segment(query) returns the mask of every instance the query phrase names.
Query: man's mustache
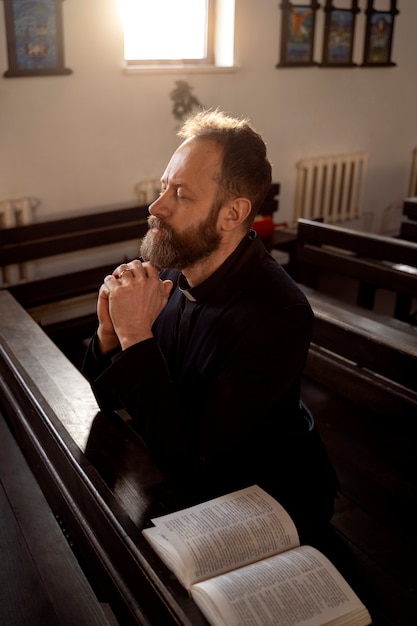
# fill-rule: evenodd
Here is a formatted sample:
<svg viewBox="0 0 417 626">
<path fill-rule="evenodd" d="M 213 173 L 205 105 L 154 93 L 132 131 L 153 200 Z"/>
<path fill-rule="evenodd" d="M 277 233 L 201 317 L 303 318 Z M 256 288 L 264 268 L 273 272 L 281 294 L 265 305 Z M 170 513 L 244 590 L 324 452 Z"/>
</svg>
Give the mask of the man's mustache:
<svg viewBox="0 0 417 626">
<path fill-rule="evenodd" d="M 148 219 L 148 225 L 149 229 L 154 228 L 162 229 L 166 228 L 160 218 L 153 216 L 149 216 Z"/>
<path fill-rule="evenodd" d="M 153 227 L 154 228 L 164 231 L 167 235 L 173 235 L 174 231 L 172 227 L 167 224 L 162 220 L 159 218 L 155 216 L 151 216 L 149 217 L 148 218 L 148 228 L 150 231 Z"/>
</svg>

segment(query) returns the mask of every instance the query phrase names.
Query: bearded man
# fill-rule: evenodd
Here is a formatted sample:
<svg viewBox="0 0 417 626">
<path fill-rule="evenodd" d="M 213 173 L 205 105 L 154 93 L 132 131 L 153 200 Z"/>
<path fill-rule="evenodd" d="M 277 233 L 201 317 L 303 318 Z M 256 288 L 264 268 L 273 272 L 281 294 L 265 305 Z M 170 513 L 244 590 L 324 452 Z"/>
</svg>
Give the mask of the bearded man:
<svg viewBox="0 0 417 626">
<path fill-rule="evenodd" d="M 141 258 L 121 265 L 105 278 L 97 299 L 98 329 L 87 351 L 83 369 L 103 410 L 127 409 L 134 429 L 141 435 L 167 479 L 192 501 L 200 501 L 256 483 L 278 499 L 294 519 L 303 540 L 313 542 L 327 525 L 332 514 L 337 481 L 311 415 L 300 399 L 300 380 L 308 352 L 314 315 L 302 291 L 267 251 L 250 226 L 271 184 L 271 168 L 263 139 L 247 120 L 232 118 L 218 111 L 201 111 L 185 123 L 179 134 L 183 141 L 173 155 L 161 179 L 161 194 L 150 206 L 149 230 L 141 245 Z"/>
</svg>

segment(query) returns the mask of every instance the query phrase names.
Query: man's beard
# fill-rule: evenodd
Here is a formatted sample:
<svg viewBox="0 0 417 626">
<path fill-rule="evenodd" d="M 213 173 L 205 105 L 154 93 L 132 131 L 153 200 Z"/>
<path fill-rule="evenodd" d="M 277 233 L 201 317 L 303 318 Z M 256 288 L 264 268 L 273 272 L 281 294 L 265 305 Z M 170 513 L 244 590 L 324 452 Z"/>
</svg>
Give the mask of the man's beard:
<svg viewBox="0 0 417 626">
<path fill-rule="evenodd" d="M 181 270 L 194 265 L 207 257 L 219 248 L 221 241 L 221 237 L 216 228 L 218 213 L 218 207 L 213 207 L 207 219 L 189 227 L 180 233 L 176 232 L 157 217 L 153 216 L 148 218 L 149 230 L 141 243 L 140 252 L 141 257 L 159 269 L 170 268 Z M 151 228 L 159 228 L 163 233 L 153 233 Z"/>
</svg>

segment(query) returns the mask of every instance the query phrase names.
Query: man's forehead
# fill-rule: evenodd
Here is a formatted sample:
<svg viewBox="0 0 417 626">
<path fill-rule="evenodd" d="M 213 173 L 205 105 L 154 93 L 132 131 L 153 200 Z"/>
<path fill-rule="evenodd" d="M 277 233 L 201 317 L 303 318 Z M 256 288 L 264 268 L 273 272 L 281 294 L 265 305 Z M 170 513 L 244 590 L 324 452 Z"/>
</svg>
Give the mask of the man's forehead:
<svg viewBox="0 0 417 626">
<path fill-rule="evenodd" d="M 222 153 L 222 148 L 220 144 L 213 139 L 209 138 L 192 137 L 185 140 L 177 149 L 174 153 L 186 156 L 190 155 L 194 158 L 200 157 L 203 158 L 211 158 L 215 160 L 221 159 Z"/>
<path fill-rule="evenodd" d="M 163 175 L 162 180 L 173 177 L 178 178 L 185 177 L 184 182 L 186 182 L 187 177 L 195 175 L 203 176 L 212 172 L 217 172 L 221 166 L 222 156 L 222 151 L 220 146 L 213 140 L 190 138 L 183 142 L 177 149 L 172 156 Z"/>
</svg>

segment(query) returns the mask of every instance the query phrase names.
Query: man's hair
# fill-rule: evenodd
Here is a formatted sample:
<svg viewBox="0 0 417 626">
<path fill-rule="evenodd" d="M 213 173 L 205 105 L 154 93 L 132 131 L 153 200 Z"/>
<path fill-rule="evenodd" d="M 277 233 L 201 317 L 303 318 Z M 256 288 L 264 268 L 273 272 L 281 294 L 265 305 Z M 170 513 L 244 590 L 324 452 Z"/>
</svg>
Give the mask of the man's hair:
<svg viewBox="0 0 417 626">
<path fill-rule="evenodd" d="M 219 183 L 223 201 L 235 197 L 246 197 L 251 201 L 252 207 L 251 213 L 245 222 L 247 226 L 251 224 L 271 186 L 271 165 L 267 157 L 265 142 L 260 135 L 251 125 L 247 119 L 239 119 L 228 116 L 218 110 L 201 110 L 187 119 L 179 131 L 178 136 L 184 139 L 192 138 L 213 140 L 222 147 L 222 163 Z"/>
</svg>

